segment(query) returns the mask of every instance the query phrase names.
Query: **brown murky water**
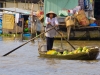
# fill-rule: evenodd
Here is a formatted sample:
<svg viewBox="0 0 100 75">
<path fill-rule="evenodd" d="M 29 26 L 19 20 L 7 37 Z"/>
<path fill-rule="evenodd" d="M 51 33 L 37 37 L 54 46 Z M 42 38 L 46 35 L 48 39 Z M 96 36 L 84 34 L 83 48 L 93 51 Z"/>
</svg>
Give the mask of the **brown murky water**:
<svg viewBox="0 0 100 75">
<path fill-rule="evenodd" d="M 37 44 L 38 46 L 37 40 L 35 40 L 35 43 L 31 43 L 31 42 L 28 44 L 22 47 L 8 56 L 6 57 L 2 57 L 2 55 L 18 46 L 24 43 L 25 42 L 21 42 L 18 40 L 8 39 L 3 38 L 3 40 L 0 36 L 0 57 L 1 55 L 0 60 L 0 75 L 100 75 L 100 56 L 96 59 L 98 60 L 88 61 L 84 61 L 76 60 L 78 61 L 68 60 L 51 59 L 41 58 L 37 56 L 39 56 L 38 52 L 38 48 Z M 76 47 L 81 45 L 82 46 L 96 46 L 100 47 L 100 45 L 99 41 L 71 41 L 72 44 Z M 71 49 L 71 47 L 67 44 L 69 43 L 64 42 L 63 45 L 64 48 Z M 55 41 L 54 47 L 55 46 L 59 46 L 60 48 L 60 41 Z"/>
</svg>

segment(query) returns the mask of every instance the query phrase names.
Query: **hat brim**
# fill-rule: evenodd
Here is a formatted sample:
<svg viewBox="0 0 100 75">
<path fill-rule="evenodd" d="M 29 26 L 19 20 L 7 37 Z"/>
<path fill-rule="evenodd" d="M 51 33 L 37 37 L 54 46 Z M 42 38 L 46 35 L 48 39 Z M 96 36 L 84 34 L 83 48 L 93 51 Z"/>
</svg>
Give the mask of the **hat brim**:
<svg viewBox="0 0 100 75">
<path fill-rule="evenodd" d="M 49 14 L 53 14 L 53 17 L 57 17 L 58 16 L 54 13 L 48 13 L 47 12 L 46 17 L 49 17 Z"/>
</svg>

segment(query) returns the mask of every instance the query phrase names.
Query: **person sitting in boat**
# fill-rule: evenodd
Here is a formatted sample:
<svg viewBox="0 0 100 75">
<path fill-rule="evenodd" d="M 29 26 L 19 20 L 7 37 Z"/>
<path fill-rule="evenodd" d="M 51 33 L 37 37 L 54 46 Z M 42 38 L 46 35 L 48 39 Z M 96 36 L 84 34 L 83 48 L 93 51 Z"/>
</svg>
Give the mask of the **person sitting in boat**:
<svg viewBox="0 0 100 75">
<path fill-rule="evenodd" d="M 57 15 L 53 11 L 51 11 L 46 14 L 46 20 L 45 20 L 45 23 L 46 23 L 46 28 L 45 28 L 46 31 L 53 27 L 52 26 L 58 26 L 58 20 L 57 20 Z M 47 50 L 52 50 L 53 47 L 54 38 L 56 36 L 56 30 L 54 29 L 51 30 L 44 35 L 46 36 L 46 40 L 47 40 Z M 51 26 L 51 25 L 53 25 Z M 57 29 L 57 28 L 56 28 Z"/>
</svg>

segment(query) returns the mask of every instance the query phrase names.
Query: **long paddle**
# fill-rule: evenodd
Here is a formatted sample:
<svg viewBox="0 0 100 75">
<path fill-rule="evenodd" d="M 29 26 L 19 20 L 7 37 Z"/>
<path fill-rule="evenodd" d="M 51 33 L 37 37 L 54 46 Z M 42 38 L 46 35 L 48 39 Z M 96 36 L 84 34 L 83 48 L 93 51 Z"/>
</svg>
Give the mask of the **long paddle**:
<svg viewBox="0 0 100 75">
<path fill-rule="evenodd" d="M 75 50 L 75 47 L 64 37 L 63 37 L 68 44 Z M 61 35 L 62 38 L 62 35 L 59 31 L 58 32 L 56 28 L 54 28 L 57 32 L 57 33 Z M 55 26 L 53 26 L 50 24 L 53 28 Z"/>
<path fill-rule="evenodd" d="M 47 32 L 55 28 L 57 26 L 55 26 L 51 28 L 45 32 L 42 33 L 33 38 L 21 45 L 12 50 L 2 56 L 6 56 L 15 51 L 21 47 L 25 45 L 31 41 L 42 35 Z"/>
</svg>

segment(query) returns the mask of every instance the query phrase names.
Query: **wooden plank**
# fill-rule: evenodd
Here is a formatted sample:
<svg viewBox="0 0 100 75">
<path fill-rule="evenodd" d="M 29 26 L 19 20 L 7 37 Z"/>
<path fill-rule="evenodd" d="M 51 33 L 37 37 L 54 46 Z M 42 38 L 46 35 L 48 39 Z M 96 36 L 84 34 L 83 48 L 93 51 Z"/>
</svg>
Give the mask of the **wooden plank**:
<svg viewBox="0 0 100 75">
<path fill-rule="evenodd" d="M 100 28 L 100 26 L 88 26 L 84 27 L 78 27 L 74 29 L 79 29 L 90 28 Z"/>
</svg>

